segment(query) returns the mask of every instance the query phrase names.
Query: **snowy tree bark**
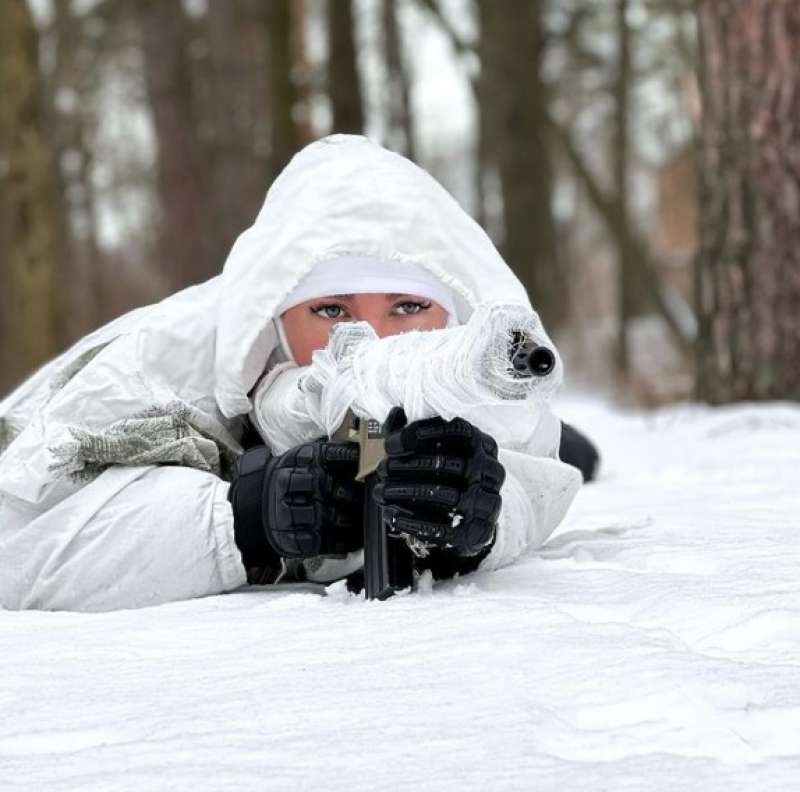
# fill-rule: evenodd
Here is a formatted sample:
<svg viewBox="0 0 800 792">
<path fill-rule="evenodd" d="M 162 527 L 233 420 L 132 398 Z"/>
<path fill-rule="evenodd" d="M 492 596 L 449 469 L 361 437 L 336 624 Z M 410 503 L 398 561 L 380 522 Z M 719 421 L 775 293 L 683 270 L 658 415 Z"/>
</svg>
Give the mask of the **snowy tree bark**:
<svg viewBox="0 0 800 792">
<path fill-rule="evenodd" d="M 25 375 L 59 351 L 62 344 L 61 276 L 63 228 L 54 170 L 55 164 L 44 130 L 45 122 L 41 99 L 41 84 L 38 65 L 38 36 L 26 2 L 4 3 L 0 35 L 0 285 L 0 395 Z"/>
<path fill-rule="evenodd" d="M 696 287 L 700 328 L 698 351 L 698 396 L 715 404 L 746 399 L 800 399 L 800 125 L 797 118 L 800 105 L 800 4 L 792 0 L 753 0 L 745 2 L 703 0 L 699 5 L 701 48 L 700 72 L 703 102 L 701 145 L 700 246 L 696 262 Z"/>
</svg>

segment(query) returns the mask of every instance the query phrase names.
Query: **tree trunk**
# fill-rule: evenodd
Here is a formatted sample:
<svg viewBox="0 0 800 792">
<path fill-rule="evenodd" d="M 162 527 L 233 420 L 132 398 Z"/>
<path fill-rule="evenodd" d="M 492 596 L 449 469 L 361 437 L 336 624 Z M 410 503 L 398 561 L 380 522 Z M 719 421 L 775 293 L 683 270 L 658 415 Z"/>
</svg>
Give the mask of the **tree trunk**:
<svg viewBox="0 0 800 792">
<path fill-rule="evenodd" d="M 701 42 L 700 71 L 703 105 L 701 144 L 700 247 L 696 262 L 696 294 L 700 327 L 698 347 L 698 396 L 713 403 L 767 399 L 800 399 L 800 161 L 800 128 L 796 119 L 800 102 L 800 4 L 792 0 L 756 0 L 741 2 L 704 0 L 698 7 Z"/>
<path fill-rule="evenodd" d="M 264 95 L 266 91 L 263 57 L 264 45 L 259 52 L 247 34 L 247 23 L 255 21 L 248 5 L 227 0 L 209 0 L 205 33 L 208 40 L 209 70 L 206 88 L 210 136 L 209 151 L 211 166 L 214 242 L 218 261 L 222 262 L 239 233 L 252 223 L 263 199 L 269 176 L 267 151 L 257 148 L 257 137 L 266 121 Z"/>
<path fill-rule="evenodd" d="M 329 43 L 328 66 L 328 89 L 332 107 L 332 132 L 361 134 L 364 130 L 364 118 L 361 85 L 357 66 L 352 5 L 352 0 L 328 0 L 328 39 Z"/>
<path fill-rule="evenodd" d="M 71 3 L 55 2 L 52 32 L 55 40 L 52 46 L 55 56 L 46 97 L 49 120 L 49 134 L 54 154 L 60 163 L 69 157 L 74 164 L 66 173 L 63 167 L 55 170 L 59 193 L 63 197 L 65 222 L 64 261 L 65 290 L 62 296 L 65 313 L 65 334 L 71 340 L 78 339 L 101 324 L 104 305 L 104 278 L 103 257 L 98 244 L 96 194 L 92 177 L 94 160 L 94 131 L 98 121 L 96 104 L 92 101 L 98 80 L 97 60 L 100 41 L 86 34 L 86 28 L 98 20 L 93 11 L 76 12 Z M 59 104 L 58 96 L 73 96 L 73 104 Z"/>
<path fill-rule="evenodd" d="M 271 118 L 271 147 L 272 177 L 277 176 L 304 142 L 296 117 L 299 94 L 294 78 L 292 0 L 270 0 L 264 7 L 267 33 L 269 96 L 269 106 Z"/>
<path fill-rule="evenodd" d="M 483 120 L 481 134 L 486 151 L 493 151 L 500 179 L 504 210 L 505 236 L 501 247 L 509 264 L 527 289 L 546 326 L 557 326 L 565 315 L 566 289 L 557 265 L 554 224 L 551 203 L 553 177 L 546 135 L 546 90 L 540 75 L 541 60 L 544 48 L 541 17 L 543 9 L 543 0 L 505 0 L 502 11 L 494 1 L 478 0 L 481 68 L 479 95 Z"/>
<path fill-rule="evenodd" d="M 198 136 L 197 114 L 193 102 L 192 77 L 187 52 L 187 24 L 181 3 L 161 0 L 138 0 L 137 9 L 141 33 L 147 91 L 152 112 L 158 146 L 157 183 L 161 209 L 157 240 L 158 260 L 170 289 L 178 289 L 210 277 L 219 271 L 222 263 L 214 254 L 209 165 Z"/>
<path fill-rule="evenodd" d="M 633 77 L 631 59 L 631 32 L 627 19 L 630 0 L 615 0 L 615 14 L 617 49 L 617 69 L 613 91 L 615 114 L 611 157 L 614 187 L 616 194 L 614 218 L 611 229 L 617 251 L 617 313 L 618 323 L 616 353 L 616 366 L 623 379 L 630 373 L 630 344 L 629 333 L 631 320 L 637 316 L 652 311 L 652 301 L 648 299 L 646 286 L 642 271 L 645 264 L 639 260 L 631 243 L 631 220 L 629 178 L 631 158 L 630 97 Z"/>
<path fill-rule="evenodd" d="M 404 49 L 402 45 L 398 21 L 398 11 L 397 0 L 382 0 L 382 20 L 387 78 L 387 99 L 388 109 L 387 118 L 388 125 L 387 146 L 413 160 L 416 156 L 416 147 L 413 131 L 408 70 L 403 57 Z"/>
<path fill-rule="evenodd" d="M 53 355 L 62 347 L 63 320 L 60 297 L 61 289 L 62 220 L 54 175 L 55 162 L 44 132 L 45 121 L 41 103 L 41 83 L 38 64 L 38 36 L 26 2 L 5 3 L 0 33 L 0 285 L 0 394 Z"/>
</svg>

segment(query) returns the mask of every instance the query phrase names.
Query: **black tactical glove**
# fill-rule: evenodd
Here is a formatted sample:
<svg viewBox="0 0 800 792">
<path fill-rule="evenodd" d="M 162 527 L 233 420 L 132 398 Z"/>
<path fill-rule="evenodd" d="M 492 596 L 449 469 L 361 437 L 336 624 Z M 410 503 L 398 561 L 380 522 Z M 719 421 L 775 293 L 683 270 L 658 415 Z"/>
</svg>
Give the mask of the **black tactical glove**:
<svg viewBox="0 0 800 792">
<path fill-rule="evenodd" d="M 363 547 L 363 485 L 354 481 L 358 465 L 358 446 L 352 443 L 332 442 L 321 439 L 299 445 L 278 456 L 272 456 L 264 445 L 245 451 L 240 459 L 237 477 L 228 493 L 234 512 L 234 534 L 246 568 L 279 568 L 281 558 L 307 558 L 320 555 L 341 555 Z"/>
<path fill-rule="evenodd" d="M 500 489 L 506 474 L 497 457 L 498 450 L 495 440 L 464 419 L 456 418 L 449 422 L 436 417 L 403 426 L 406 416 L 396 407 L 386 421 L 386 456 L 377 469 L 378 481 L 374 491 L 377 502 L 381 504 L 393 533 L 404 533 L 436 548 L 448 548 L 459 557 L 487 554 L 494 541 L 497 521 L 501 505 Z"/>
</svg>

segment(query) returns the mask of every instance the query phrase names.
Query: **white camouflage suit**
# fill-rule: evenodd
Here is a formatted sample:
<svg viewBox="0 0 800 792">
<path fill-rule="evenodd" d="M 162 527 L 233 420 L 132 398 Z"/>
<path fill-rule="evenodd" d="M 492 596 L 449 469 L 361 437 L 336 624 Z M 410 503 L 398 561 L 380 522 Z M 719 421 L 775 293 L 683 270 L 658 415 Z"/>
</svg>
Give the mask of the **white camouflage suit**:
<svg viewBox="0 0 800 792">
<path fill-rule="evenodd" d="M 461 324 L 481 301 L 529 302 L 523 288 L 485 234 L 433 178 L 407 160 L 357 136 L 331 136 L 302 149 L 274 183 L 254 224 L 237 239 L 220 276 L 123 316 L 87 336 L 37 372 L 0 403 L 0 606 L 9 609 L 35 608 L 98 611 L 138 607 L 230 591 L 246 584 L 245 571 L 234 539 L 233 514 L 226 496 L 251 404 L 249 397 L 277 343 L 272 314 L 314 264 L 343 253 L 419 263 L 446 283 L 454 293 Z M 479 568 L 494 570 L 543 542 L 560 522 L 582 481 L 579 471 L 557 460 L 560 423 L 545 410 L 533 433 L 499 452 L 507 472 L 496 543 Z"/>
</svg>

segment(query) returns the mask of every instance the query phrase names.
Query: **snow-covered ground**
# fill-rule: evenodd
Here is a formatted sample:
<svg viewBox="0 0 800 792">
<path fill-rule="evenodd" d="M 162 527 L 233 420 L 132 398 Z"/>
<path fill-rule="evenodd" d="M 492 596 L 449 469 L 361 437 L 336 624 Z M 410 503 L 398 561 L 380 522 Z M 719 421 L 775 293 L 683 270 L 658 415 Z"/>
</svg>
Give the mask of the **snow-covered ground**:
<svg viewBox="0 0 800 792">
<path fill-rule="evenodd" d="M 729 790 L 800 789 L 800 406 L 740 406 L 718 410 L 687 405 L 647 414 L 620 413 L 593 401 L 562 401 L 560 413 L 594 435 L 605 455 L 601 480 L 581 491 L 566 521 L 544 549 L 509 568 L 436 585 L 383 603 L 367 603 L 336 584 L 325 592 L 307 587 L 251 591 L 136 611 L 101 614 L 0 612 L 0 790 L 353 790 Z"/>
</svg>

